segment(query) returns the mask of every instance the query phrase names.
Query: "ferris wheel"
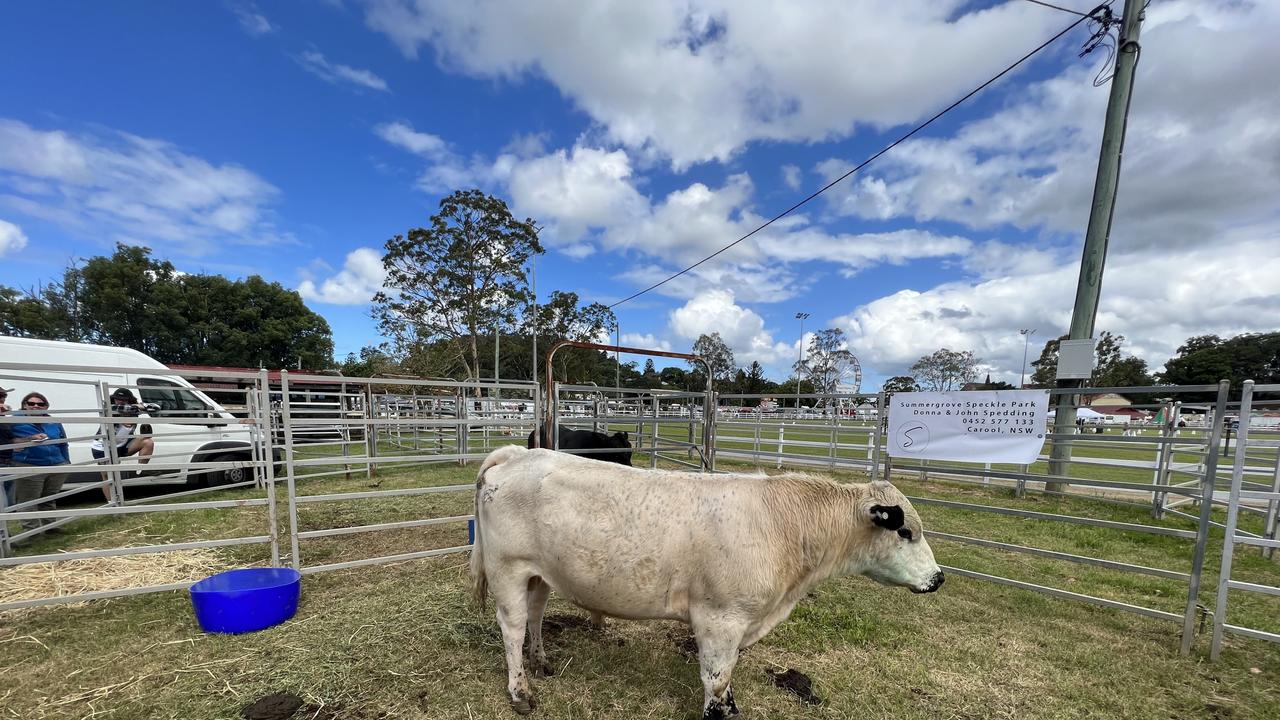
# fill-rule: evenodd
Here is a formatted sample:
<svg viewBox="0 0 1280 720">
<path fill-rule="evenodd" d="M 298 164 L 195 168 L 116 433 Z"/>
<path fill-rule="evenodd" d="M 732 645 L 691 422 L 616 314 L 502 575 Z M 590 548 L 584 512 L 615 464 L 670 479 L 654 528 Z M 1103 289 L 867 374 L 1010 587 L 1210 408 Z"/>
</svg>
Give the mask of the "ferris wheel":
<svg viewBox="0 0 1280 720">
<path fill-rule="evenodd" d="M 839 362 L 834 370 L 836 375 L 835 391 L 839 393 L 859 393 L 863 377 L 860 362 L 854 354 L 850 353 Z"/>
</svg>

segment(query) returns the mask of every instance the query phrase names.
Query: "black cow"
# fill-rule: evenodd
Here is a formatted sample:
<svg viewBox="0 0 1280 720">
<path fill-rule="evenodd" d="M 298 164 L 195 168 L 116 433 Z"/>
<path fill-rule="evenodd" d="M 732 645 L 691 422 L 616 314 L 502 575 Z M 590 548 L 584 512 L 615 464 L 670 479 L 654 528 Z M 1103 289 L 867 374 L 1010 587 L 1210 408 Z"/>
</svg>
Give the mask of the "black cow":
<svg viewBox="0 0 1280 720">
<path fill-rule="evenodd" d="M 628 433 L 624 431 L 610 435 L 593 431 L 568 429 L 564 427 L 558 427 L 559 442 L 557 447 L 561 450 L 576 451 L 588 451 L 573 453 L 590 458 L 617 463 L 628 466 L 632 465 L 632 456 Z M 556 447 L 550 442 L 549 427 L 544 423 L 539 430 L 529 433 L 527 444 L 528 448 L 535 448 L 535 432 L 541 432 L 541 447 L 550 448 Z M 612 450 L 612 452 L 591 452 L 600 450 Z"/>
</svg>

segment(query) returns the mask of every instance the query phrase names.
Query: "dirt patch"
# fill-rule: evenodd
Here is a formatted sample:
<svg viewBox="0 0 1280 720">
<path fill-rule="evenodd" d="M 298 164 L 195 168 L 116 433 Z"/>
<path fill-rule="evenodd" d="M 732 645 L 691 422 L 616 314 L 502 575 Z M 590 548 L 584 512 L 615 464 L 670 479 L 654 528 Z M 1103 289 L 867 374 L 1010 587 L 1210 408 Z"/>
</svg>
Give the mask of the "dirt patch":
<svg viewBox="0 0 1280 720">
<path fill-rule="evenodd" d="M 823 704 L 824 700 L 813 692 L 811 679 L 807 675 L 789 667 L 784 673 L 768 668 L 766 673 L 775 685 L 796 696 L 806 704 L 819 705 Z"/>
<path fill-rule="evenodd" d="M 698 647 L 696 639 L 691 633 L 672 630 L 667 633 L 668 637 L 675 645 L 677 651 L 687 659 L 696 662 L 698 658 Z"/>
<path fill-rule="evenodd" d="M 554 639 L 566 631 L 570 630 L 593 631 L 590 621 L 585 617 L 564 613 L 557 613 L 544 616 L 542 628 L 543 630 L 544 642 Z"/>
<path fill-rule="evenodd" d="M 279 692 L 265 696 L 246 706 L 241 711 L 241 716 L 247 720 L 286 720 L 294 716 L 295 712 L 303 705 L 302 699 L 291 693 Z"/>
</svg>

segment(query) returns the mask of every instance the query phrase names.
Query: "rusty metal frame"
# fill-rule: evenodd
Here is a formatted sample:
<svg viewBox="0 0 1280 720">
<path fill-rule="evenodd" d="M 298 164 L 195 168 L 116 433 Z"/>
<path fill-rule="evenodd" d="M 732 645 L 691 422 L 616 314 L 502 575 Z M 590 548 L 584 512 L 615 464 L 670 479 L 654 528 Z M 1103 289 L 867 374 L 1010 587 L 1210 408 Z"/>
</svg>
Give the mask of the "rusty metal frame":
<svg viewBox="0 0 1280 720">
<path fill-rule="evenodd" d="M 553 447 L 557 437 L 555 398 L 555 386 L 553 358 L 557 351 L 565 347 L 572 347 L 609 352 L 634 354 L 672 358 L 701 363 L 706 370 L 706 394 L 704 399 L 702 440 L 704 445 L 703 466 L 706 471 L 714 470 L 714 428 L 716 416 L 716 405 L 713 387 L 714 379 L 709 360 L 699 355 L 578 341 L 563 340 L 556 343 L 548 350 L 545 359 L 547 386 L 547 396 L 542 427 L 550 428 L 548 440 Z M 535 447 L 542 446 L 543 432 L 535 432 Z"/>
</svg>

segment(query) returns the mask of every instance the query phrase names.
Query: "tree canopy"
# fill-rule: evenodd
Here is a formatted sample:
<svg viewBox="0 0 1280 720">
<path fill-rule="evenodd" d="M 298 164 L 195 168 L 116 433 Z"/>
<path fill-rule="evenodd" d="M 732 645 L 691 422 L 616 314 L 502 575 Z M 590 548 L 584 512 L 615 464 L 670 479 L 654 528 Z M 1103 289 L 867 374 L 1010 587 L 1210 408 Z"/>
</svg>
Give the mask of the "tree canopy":
<svg viewBox="0 0 1280 720">
<path fill-rule="evenodd" d="M 1244 334 L 1224 340 L 1213 334 L 1189 338 L 1178 350 L 1178 355 L 1165 363 L 1165 370 L 1160 376 L 1162 381 L 1169 384 L 1213 384 L 1222 379 L 1230 380 L 1235 395 L 1245 380 L 1253 380 L 1259 384 L 1280 383 L 1280 332 L 1258 334 Z"/>
<path fill-rule="evenodd" d="M 971 351 L 953 351 L 946 348 L 941 348 L 933 353 L 920 358 L 910 369 L 913 377 L 925 391 L 947 391 L 959 389 L 965 382 L 971 382 L 976 379 L 978 360 Z"/>
<path fill-rule="evenodd" d="M 170 262 L 154 259 L 149 248 L 120 244 L 111 257 L 101 256 L 67 267 L 60 282 L 27 292 L 0 287 L 0 328 L 5 334 L 134 348 L 166 364 L 327 368 L 332 364 L 333 342 L 326 320 L 306 307 L 298 293 L 256 276 L 234 281 L 219 275 L 179 273 Z"/>
<path fill-rule="evenodd" d="M 713 378 L 718 383 L 726 383 L 730 381 L 733 375 L 736 365 L 733 352 L 717 331 L 710 334 L 703 334 L 698 337 L 693 346 L 692 353 L 704 357 L 710 366 Z M 696 373 L 701 374 L 701 365 L 690 361 L 694 368 Z"/>
<path fill-rule="evenodd" d="M 807 377 L 818 393 L 833 393 L 837 391 L 837 386 L 851 364 L 856 361 L 853 354 L 846 346 L 843 329 L 823 329 L 813 334 L 804 358 L 796 363 L 792 368 L 797 372 Z"/>
<path fill-rule="evenodd" d="M 384 289 L 374 296 L 374 313 L 381 329 L 401 352 L 442 340 L 470 377 L 480 377 L 480 336 L 510 329 L 519 315 L 532 301 L 524 266 L 530 257 L 543 252 L 533 220 L 515 220 L 504 201 L 478 190 L 456 191 L 440 201 L 439 212 L 431 217 L 427 228 L 413 228 L 386 241 L 383 264 L 387 274 Z"/>
</svg>

